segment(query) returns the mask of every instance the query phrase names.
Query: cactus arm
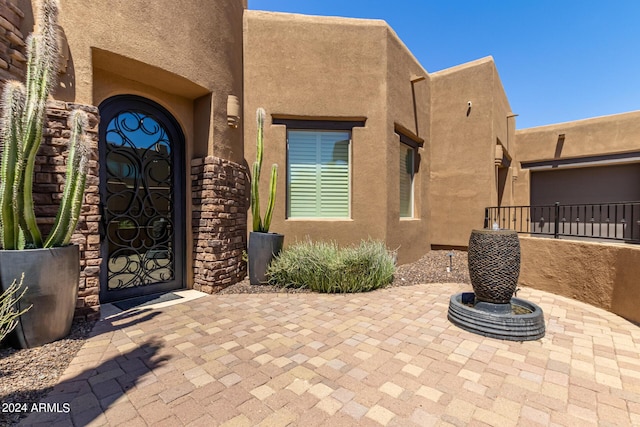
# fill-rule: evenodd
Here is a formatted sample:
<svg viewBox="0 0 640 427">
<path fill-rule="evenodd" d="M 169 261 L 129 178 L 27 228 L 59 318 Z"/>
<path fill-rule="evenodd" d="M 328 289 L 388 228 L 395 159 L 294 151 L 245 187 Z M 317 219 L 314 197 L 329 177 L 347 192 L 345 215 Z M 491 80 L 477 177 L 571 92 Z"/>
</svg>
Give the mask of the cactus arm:
<svg viewBox="0 0 640 427">
<path fill-rule="evenodd" d="M 38 92 L 36 84 L 41 80 L 38 75 L 37 63 L 35 60 L 35 52 L 38 46 L 37 35 L 32 34 L 27 37 L 26 43 L 27 47 L 27 59 L 25 85 L 26 86 L 25 97 L 25 109 L 23 117 L 22 115 L 23 127 L 29 122 L 29 117 L 33 117 L 33 111 L 36 105 L 33 101 L 34 94 Z"/>
<path fill-rule="evenodd" d="M 45 241 L 43 247 L 48 248 L 57 246 L 61 246 L 69 224 L 71 216 L 71 205 L 70 201 L 71 197 L 75 192 L 75 187 L 78 181 L 76 176 L 79 172 L 71 173 L 71 162 L 69 159 L 69 163 L 67 166 L 66 177 L 65 179 L 66 183 L 63 191 L 63 195 L 56 216 L 53 227 L 48 237 Z"/>
<path fill-rule="evenodd" d="M 20 139 L 21 129 L 21 118 L 24 108 L 24 86 L 18 82 L 7 82 L 3 98 L 3 112 L 0 120 L 2 127 L 0 137 L 3 147 L 2 160 L 0 166 L 0 234 L 3 249 L 17 249 L 19 244 L 19 225 L 15 195 L 15 186 L 16 176 L 20 175 L 22 163 L 21 158 L 21 143 Z"/>
<path fill-rule="evenodd" d="M 70 117 L 71 127 L 71 133 L 69 145 L 69 156 L 67 160 L 67 165 L 65 179 L 65 184 L 60 204 L 56 216 L 53 227 L 47 239 L 44 244 L 44 247 L 60 246 L 66 232 L 71 214 L 71 196 L 73 195 L 79 172 L 79 161 L 78 156 L 81 131 L 77 128 L 80 126 L 78 113 L 75 110 Z"/>
<path fill-rule="evenodd" d="M 258 108 L 256 116 L 257 120 L 257 134 L 256 161 L 253 165 L 253 175 L 251 185 L 251 204 L 253 223 L 253 231 L 268 233 L 275 204 L 275 198 L 277 178 L 277 164 L 272 165 L 269 190 L 269 196 L 266 209 L 264 223 L 263 223 L 260 215 L 259 182 L 263 157 L 264 119 L 266 113 L 263 108 Z"/>
<path fill-rule="evenodd" d="M 251 184 L 251 205 L 253 224 L 253 231 L 258 232 L 262 231 L 262 224 L 260 216 L 259 184 L 259 182 L 256 178 L 256 174 L 259 174 L 259 166 L 258 162 L 254 162 L 253 167 L 253 178 Z"/>
<path fill-rule="evenodd" d="M 7 125 L 12 133 L 10 145 L 15 146 L 15 152 L 7 155 L 10 160 L 15 154 L 15 163 L 9 160 L 8 168 L 16 168 L 12 170 L 8 169 L 7 173 L 13 175 L 12 183 L 13 187 L 11 190 L 12 218 L 11 220 L 12 224 L 9 230 L 11 237 L 11 249 L 19 249 L 24 248 L 24 234 L 21 228 L 20 223 L 21 218 L 20 213 L 22 203 L 20 198 L 21 178 L 24 172 L 23 141 L 21 138 L 23 131 L 22 124 L 19 118 L 18 114 L 24 110 L 24 86 L 20 82 L 17 89 L 22 93 L 14 95 L 21 99 L 16 101 L 15 119 L 9 121 Z"/>
<path fill-rule="evenodd" d="M 46 113 L 46 101 L 49 92 L 54 82 L 54 59 L 57 55 L 57 47 L 51 47 L 52 43 L 49 39 L 52 35 L 52 30 L 46 30 L 50 23 L 46 19 L 42 26 L 42 34 L 32 35 L 29 47 L 29 58 L 26 102 L 27 108 L 24 126 L 25 133 L 23 138 L 24 144 L 25 165 L 21 180 L 20 187 L 22 191 L 19 209 L 23 214 L 21 221 L 22 227 L 25 233 L 25 240 L 37 247 L 42 247 L 42 237 L 37 224 L 33 201 L 33 181 L 35 158 L 41 143 L 44 123 L 44 117 Z M 46 7 L 42 14 L 46 15 Z"/>
<path fill-rule="evenodd" d="M 33 202 L 33 182 L 35 159 L 42 139 L 47 97 L 55 82 L 57 68 L 58 48 L 57 42 L 58 32 L 57 26 L 58 4 L 57 0 L 43 0 L 38 13 L 36 32 L 30 36 L 27 55 L 28 59 L 26 84 L 27 88 L 22 140 L 23 142 L 24 169 L 20 175 L 17 185 L 18 191 L 18 212 L 21 212 L 20 222 L 26 244 L 37 247 L 42 247 L 42 236 L 38 227 Z"/>
<path fill-rule="evenodd" d="M 24 145 L 23 150 L 30 162 L 34 160 L 41 142 L 48 94 L 55 83 L 55 65 L 54 60 L 57 55 L 57 48 L 49 47 L 52 43 L 45 34 L 31 34 L 28 49 L 28 59 L 26 83 L 27 87 L 25 104 L 26 106 L 23 121 L 24 133 L 23 137 Z M 45 31 L 46 25 L 40 25 L 46 33 L 51 31 Z M 44 3 L 53 3 L 49 1 Z"/>
<path fill-rule="evenodd" d="M 264 130 L 264 122 L 265 112 L 263 108 L 258 108 L 257 113 L 257 144 L 256 161 L 258 164 L 258 173 L 255 179 L 259 181 L 262 164 L 263 154 L 263 150 L 264 142 L 263 144 Z"/>
<path fill-rule="evenodd" d="M 27 104 L 33 107 L 28 111 L 33 111 L 39 104 L 31 101 L 40 100 L 46 101 L 51 88 L 55 86 L 59 54 L 58 39 L 58 22 L 59 9 L 58 0 L 42 0 L 38 11 L 35 32 L 29 36 L 27 43 L 27 74 L 26 78 L 28 95 Z M 34 116 L 30 114 L 25 115 L 32 120 Z"/>
<path fill-rule="evenodd" d="M 263 232 L 263 226 L 260 214 L 259 184 L 263 154 L 263 144 L 264 120 L 265 112 L 263 108 L 258 108 L 256 113 L 257 129 L 256 152 L 256 161 L 253 165 L 253 173 L 251 185 L 251 206 L 254 232 Z"/>
<path fill-rule="evenodd" d="M 35 211 L 33 200 L 33 185 L 34 163 L 31 159 L 33 157 L 35 160 L 35 153 L 33 156 L 30 155 L 25 162 L 22 183 L 20 187 L 18 200 L 19 206 L 19 211 L 23 211 L 23 216 L 20 220 L 24 233 L 24 237 L 27 244 L 31 244 L 37 248 L 42 247 L 42 236 L 38 226 Z"/>
<path fill-rule="evenodd" d="M 277 164 L 273 164 L 272 167 L 271 173 L 269 190 L 269 194 L 263 227 L 263 232 L 268 232 L 269 230 L 273 212 L 275 205 L 276 186 L 277 180 Z"/>
<path fill-rule="evenodd" d="M 69 143 L 69 155 L 67 166 L 64 189 L 61 201 L 51 233 L 45 243 L 44 247 L 60 246 L 68 244 L 77 224 L 84 194 L 87 170 L 89 150 L 86 133 L 88 125 L 88 118 L 86 112 L 79 110 L 74 110 L 71 114 L 70 119 L 72 132 Z"/>
<path fill-rule="evenodd" d="M 86 179 L 86 172 L 82 172 L 74 189 L 72 200 L 71 213 L 66 233 L 62 240 L 61 245 L 67 245 L 69 244 L 74 233 L 80 216 L 84 194 Z"/>
</svg>

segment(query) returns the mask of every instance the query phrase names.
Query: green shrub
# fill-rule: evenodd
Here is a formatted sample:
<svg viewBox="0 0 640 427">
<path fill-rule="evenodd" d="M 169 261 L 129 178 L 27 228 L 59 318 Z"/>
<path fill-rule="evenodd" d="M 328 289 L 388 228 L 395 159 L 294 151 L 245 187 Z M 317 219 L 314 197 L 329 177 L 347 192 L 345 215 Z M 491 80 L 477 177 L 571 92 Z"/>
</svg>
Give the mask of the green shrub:
<svg viewBox="0 0 640 427">
<path fill-rule="evenodd" d="M 395 253 L 387 249 L 383 242 L 370 240 L 363 241 L 357 246 L 341 248 L 334 242 L 313 242 L 309 240 L 292 245 L 284 250 L 269 264 L 267 275 L 270 284 L 283 287 L 306 288 L 319 292 L 332 293 L 361 292 L 369 291 L 383 287 L 391 282 L 395 269 Z"/>
</svg>

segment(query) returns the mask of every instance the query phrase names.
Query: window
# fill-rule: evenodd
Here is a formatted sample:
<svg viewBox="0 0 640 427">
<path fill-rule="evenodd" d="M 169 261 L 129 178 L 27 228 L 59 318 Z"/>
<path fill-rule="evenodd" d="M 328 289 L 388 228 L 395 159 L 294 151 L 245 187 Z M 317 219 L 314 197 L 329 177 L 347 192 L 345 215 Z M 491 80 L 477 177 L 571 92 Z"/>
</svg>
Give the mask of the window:
<svg viewBox="0 0 640 427">
<path fill-rule="evenodd" d="M 399 204 L 400 218 L 413 218 L 416 216 L 415 207 L 416 202 L 414 197 L 415 191 L 415 176 L 418 172 L 421 162 L 421 158 L 418 149 L 424 145 L 424 140 L 396 123 L 395 130 L 400 142 L 399 153 Z"/>
<path fill-rule="evenodd" d="M 350 131 L 308 130 L 287 130 L 287 217 L 292 218 L 350 218 Z"/>
<path fill-rule="evenodd" d="M 342 118 L 315 120 L 311 118 L 296 119 L 285 117 L 273 117 L 272 124 L 287 126 L 287 218 L 300 218 L 347 219 L 351 217 L 350 203 L 351 199 L 351 144 L 352 130 L 357 127 L 364 127 L 366 122 L 365 117 L 356 117 L 349 119 Z"/>
<path fill-rule="evenodd" d="M 400 208 L 400 218 L 412 218 L 414 215 L 414 199 L 413 195 L 414 191 L 415 157 L 415 150 L 414 148 L 401 142 L 400 147 L 399 182 Z"/>
</svg>

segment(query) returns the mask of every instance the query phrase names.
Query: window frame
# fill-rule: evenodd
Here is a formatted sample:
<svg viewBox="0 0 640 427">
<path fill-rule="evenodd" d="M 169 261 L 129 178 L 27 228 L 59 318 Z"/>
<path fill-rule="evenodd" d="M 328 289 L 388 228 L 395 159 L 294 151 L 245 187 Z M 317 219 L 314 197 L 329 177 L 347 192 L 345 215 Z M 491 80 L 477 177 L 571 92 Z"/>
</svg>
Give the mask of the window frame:
<svg viewBox="0 0 640 427">
<path fill-rule="evenodd" d="M 411 190 L 411 216 L 403 216 L 401 210 L 400 192 L 398 187 L 399 200 L 398 198 L 399 218 L 401 220 L 411 220 L 417 218 L 416 199 L 415 195 L 416 185 L 416 177 L 418 173 L 420 164 L 420 156 L 418 149 L 423 146 L 424 140 L 417 141 L 406 135 L 399 130 L 397 126 L 396 127 L 395 132 L 398 137 L 400 143 L 400 147 L 405 146 L 412 150 L 412 161 Z M 398 186 L 400 182 L 400 175 L 401 171 L 399 169 L 398 178 Z"/>
<path fill-rule="evenodd" d="M 415 186 L 416 166 L 415 168 L 416 160 L 416 153 L 417 149 L 401 141 L 400 146 L 401 148 L 400 153 L 402 161 L 402 154 L 408 151 L 412 152 L 411 153 L 411 163 L 410 186 L 410 196 L 409 200 L 410 210 L 409 215 L 403 215 L 402 208 L 402 194 L 399 190 L 399 217 L 402 219 L 411 219 L 415 218 Z M 401 179 L 403 172 L 400 168 L 399 173 L 399 186 L 402 181 Z"/>
<path fill-rule="evenodd" d="M 306 118 L 302 119 L 292 118 L 285 116 L 278 117 L 273 115 L 272 120 L 272 125 L 284 125 L 286 128 L 286 155 L 286 185 L 285 220 L 298 221 L 352 221 L 352 203 L 353 197 L 352 193 L 353 173 L 353 128 L 365 126 L 366 118 L 356 118 L 350 119 L 340 118 L 319 120 Z M 348 161 L 348 216 L 344 217 L 328 217 L 320 216 L 316 217 L 290 216 L 290 188 L 289 137 L 289 131 L 335 132 L 340 131 L 349 132 Z"/>
<path fill-rule="evenodd" d="M 286 177 L 286 219 L 299 220 L 347 220 L 352 218 L 352 140 L 352 133 L 350 130 L 318 129 L 299 129 L 287 128 Z M 348 135 L 347 160 L 347 216 L 328 216 L 324 215 L 312 216 L 291 216 L 290 180 L 291 176 L 290 151 L 290 132 L 296 132 L 309 133 L 315 135 L 322 133 L 328 134 L 329 133 L 345 133 Z"/>
</svg>

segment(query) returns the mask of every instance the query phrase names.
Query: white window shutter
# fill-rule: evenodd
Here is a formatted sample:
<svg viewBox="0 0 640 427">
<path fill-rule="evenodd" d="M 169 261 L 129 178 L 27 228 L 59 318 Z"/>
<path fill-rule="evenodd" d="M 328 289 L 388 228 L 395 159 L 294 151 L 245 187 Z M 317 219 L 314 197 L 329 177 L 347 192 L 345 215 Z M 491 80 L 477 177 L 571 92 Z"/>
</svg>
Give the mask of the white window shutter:
<svg viewBox="0 0 640 427">
<path fill-rule="evenodd" d="M 408 218 L 413 217 L 413 188 L 414 166 L 414 149 L 404 144 L 400 144 L 400 151 L 399 176 L 400 180 L 399 185 L 400 207 L 400 217 Z"/>
<path fill-rule="evenodd" d="M 349 216 L 349 132 L 321 131 L 292 131 L 288 133 L 289 140 L 288 159 L 288 217 L 329 218 L 345 218 Z"/>
</svg>

